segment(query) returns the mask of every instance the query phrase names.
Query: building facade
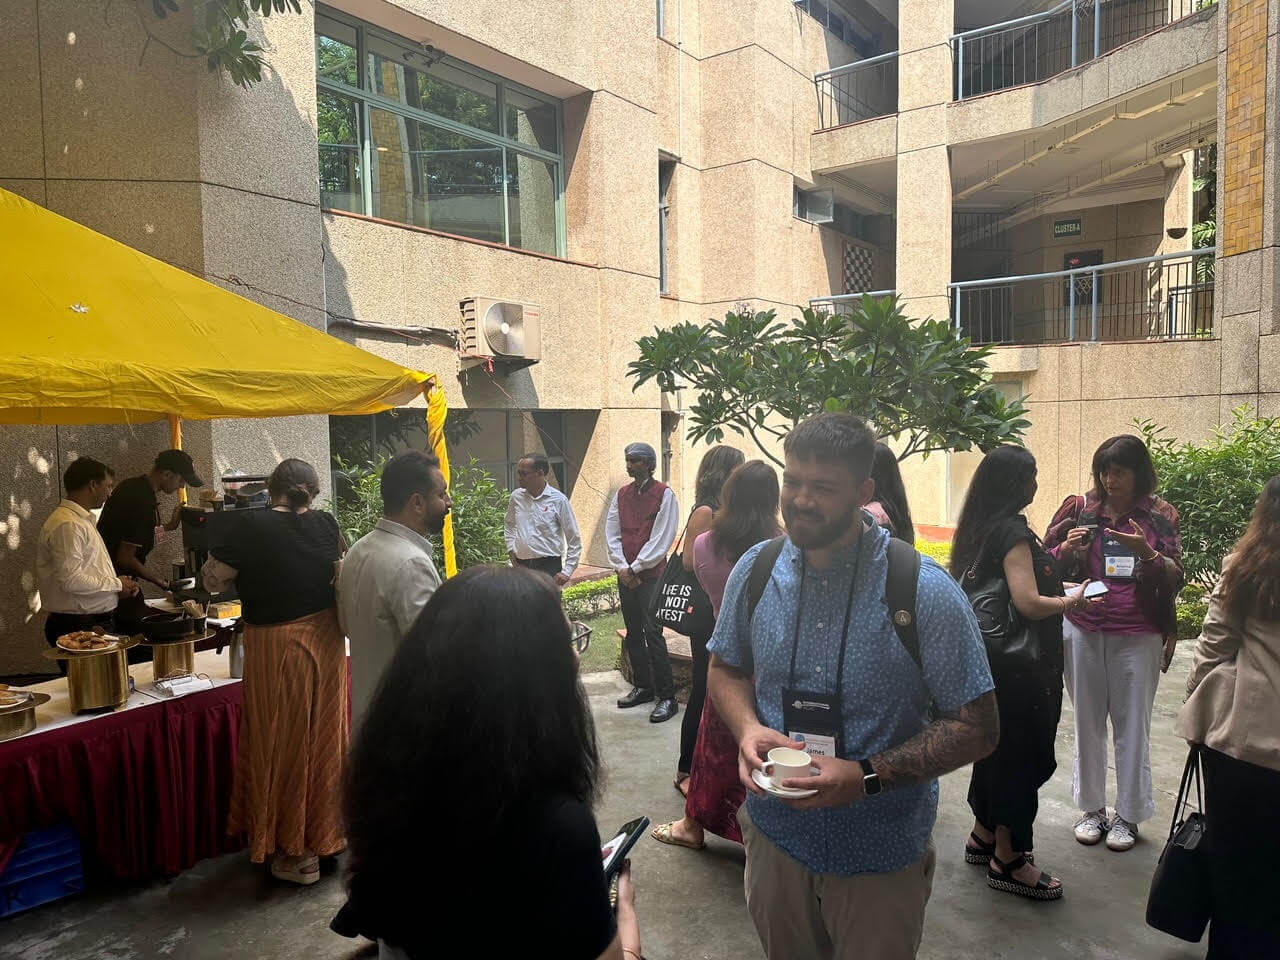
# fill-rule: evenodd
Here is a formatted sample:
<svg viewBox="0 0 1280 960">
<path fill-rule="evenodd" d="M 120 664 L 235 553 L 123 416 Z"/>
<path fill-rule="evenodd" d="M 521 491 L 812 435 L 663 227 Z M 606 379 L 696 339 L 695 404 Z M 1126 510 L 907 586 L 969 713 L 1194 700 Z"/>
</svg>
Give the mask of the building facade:
<svg viewBox="0 0 1280 960">
<path fill-rule="evenodd" d="M 621 449 L 635 439 L 663 450 L 662 472 L 688 500 L 699 450 L 683 440 L 682 397 L 633 387 L 625 374 L 639 336 L 680 321 L 699 322 L 744 303 L 786 315 L 811 302 L 837 310 L 866 292 L 896 290 L 912 315 L 950 316 L 976 341 L 997 343 L 994 373 L 1010 394 L 1027 396 L 1034 423 L 1028 441 L 1042 464 L 1037 520 L 1082 483 L 1093 446 L 1142 416 L 1201 437 L 1243 403 L 1263 413 L 1280 413 L 1274 168 L 1279 0 L 1101 0 L 1052 5 L 999 0 L 698 0 L 445 3 L 434 0 L 335 0 L 254 24 L 271 66 L 261 83 L 242 91 L 189 55 L 189 6 L 159 22 L 107 0 L 1 0 L 0 77 L 11 103 L 0 139 L 0 185 L 157 257 L 399 363 L 439 374 L 452 409 L 455 458 L 476 459 L 505 484 L 520 453 L 545 450 L 583 525 L 586 564 L 606 565 L 602 529 L 609 496 L 624 479 Z M 168 435 L 156 424 L 128 428 L 0 428 L 6 572 L 0 591 L 0 673 L 41 670 L 40 619 L 33 575 L 35 533 L 60 496 L 58 476 L 75 454 L 96 455 L 125 475 L 142 472 Z M 396 416 L 186 424 L 186 445 L 206 473 L 268 470 L 283 457 L 362 459 L 417 441 L 421 411 Z M 907 473 L 918 521 L 943 525 L 954 519 L 974 457 L 957 455 L 910 463 Z M 1190 254 L 1214 194 L 1219 198 L 1217 252 Z M 155 553 L 160 566 L 181 556 L 173 542 Z"/>
</svg>

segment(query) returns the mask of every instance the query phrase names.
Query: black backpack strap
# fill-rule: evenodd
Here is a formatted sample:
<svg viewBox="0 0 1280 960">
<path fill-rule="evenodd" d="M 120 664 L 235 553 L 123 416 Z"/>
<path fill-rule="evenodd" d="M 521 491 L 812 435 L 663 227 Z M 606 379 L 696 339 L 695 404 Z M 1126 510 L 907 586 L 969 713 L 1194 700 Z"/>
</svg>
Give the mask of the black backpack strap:
<svg viewBox="0 0 1280 960">
<path fill-rule="evenodd" d="M 923 671 L 917 623 L 917 602 L 918 582 L 921 565 L 920 555 L 913 546 L 892 536 L 887 544 L 888 566 L 885 596 L 895 630 L 901 642 L 917 666 Z"/>
<path fill-rule="evenodd" d="M 755 610 L 761 599 L 786 540 L 786 535 L 775 538 L 767 543 L 753 561 L 749 574 L 747 585 L 748 623 L 752 620 Z"/>
</svg>

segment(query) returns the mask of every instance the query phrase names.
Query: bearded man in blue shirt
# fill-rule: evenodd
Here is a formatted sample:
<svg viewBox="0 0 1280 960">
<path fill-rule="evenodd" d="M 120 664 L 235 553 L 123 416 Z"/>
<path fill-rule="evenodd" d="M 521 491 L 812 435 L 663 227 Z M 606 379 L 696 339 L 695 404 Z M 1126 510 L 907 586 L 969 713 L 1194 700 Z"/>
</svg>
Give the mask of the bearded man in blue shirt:
<svg viewBox="0 0 1280 960">
<path fill-rule="evenodd" d="M 749 549 L 733 570 L 712 641 L 708 692 L 739 744 L 739 773 L 749 795 L 739 814 L 747 855 L 745 884 L 748 908 L 769 958 L 864 958 L 910 960 L 918 951 L 936 861 L 931 835 L 937 812 L 938 777 L 991 753 L 998 740 L 998 714 L 985 649 L 968 600 L 947 571 L 905 546 L 915 593 L 914 610 L 892 609 L 885 599 L 893 552 L 901 578 L 901 551 L 863 508 L 876 495 L 870 475 L 876 437 L 861 419 L 847 414 L 823 413 L 800 424 L 787 436 L 781 501 L 787 536 Z M 769 749 L 781 746 L 807 749 L 817 774 L 775 782 L 761 776 Z M 780 799 L 777 787 L 813 791 L 803 799 Z M 913 624 L 911 646 L 897 628 Z"/>
</svg>

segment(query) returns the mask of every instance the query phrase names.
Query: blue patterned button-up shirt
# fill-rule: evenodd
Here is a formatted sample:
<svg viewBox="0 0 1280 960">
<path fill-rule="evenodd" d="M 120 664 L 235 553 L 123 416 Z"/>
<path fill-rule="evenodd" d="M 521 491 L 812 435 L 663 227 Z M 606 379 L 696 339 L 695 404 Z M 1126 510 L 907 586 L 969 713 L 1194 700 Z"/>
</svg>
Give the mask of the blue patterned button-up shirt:
<svg viewBox="0 0 1280 960">
<path fill-rule="evenodd" d="M 896 635 L 885 600 L 888 533 L 873 523 L 857 544 L 838 556 L 827 570 L 806 569 L 795 677 L 796 689 L 833 694 L 846 604 L 856 566 L 857 579 L 841 690 L 843 717 L 840 758 L 856 761 L 905 742 L 926 727 L 931 703 L 944 712 L 953 712 L 994 688 L 985 651 L 969 602 L 952 577 L 931 559 L 923 557 L 918 585 L 917 623 L 923 669 L 919 668 Z M 936 817 L 939 784 L 935 781 L 892 789 L 843 807 L 800 812 L 771 797 L 748 796 L 748 813 L 757 827 L 796 860 L 815 872 L 844 875 L 893 872 L 923 858 Z M 734 567 L 709 650 L 725 663 L 755 677 L 757 714 L 764 725 L 784 733 L 782 690 L 788 685 L 803 559 L 800 549 L 786 542 L 752 619 L 748 622 L 746 588 L 750 569 L 763 544 L 751 548 Z"/>
</svg>

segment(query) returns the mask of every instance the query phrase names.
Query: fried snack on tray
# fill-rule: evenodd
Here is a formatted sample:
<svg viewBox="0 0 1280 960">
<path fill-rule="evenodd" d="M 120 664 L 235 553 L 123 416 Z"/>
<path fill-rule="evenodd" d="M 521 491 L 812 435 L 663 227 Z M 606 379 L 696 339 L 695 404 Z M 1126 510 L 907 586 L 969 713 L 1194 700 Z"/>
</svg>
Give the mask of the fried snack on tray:
<svg viewBox="0 0 1280 960">
<path fill-rule="evenodd" d="M 114 645 L 115 641 L 108 638 L 103 634 L 93 631 L 77 631 L 58 637 L 57 644 L 62 648 L 75 651 L 91 651 L 109 648 Z"/>
</svg>

